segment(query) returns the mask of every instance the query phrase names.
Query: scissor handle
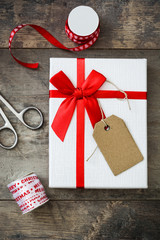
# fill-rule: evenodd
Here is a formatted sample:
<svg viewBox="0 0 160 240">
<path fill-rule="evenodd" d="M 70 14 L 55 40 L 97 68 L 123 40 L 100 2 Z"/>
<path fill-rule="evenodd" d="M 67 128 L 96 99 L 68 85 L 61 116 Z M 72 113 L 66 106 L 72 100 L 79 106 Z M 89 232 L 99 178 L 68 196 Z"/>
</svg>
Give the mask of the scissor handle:
<svg viewBox="0 0 160 240">
<path fill-rule="evenodd" d="M 16 145 L 18 141 L 18 137 L 16 132 L 12 126 L 9 122 L 6 122 L 5 125 L 0 128 L 0 131 L 4 129 L 8 129 L 12 131 L 15 137 L 15 139 L 14 143 L 10 146 L 6 146 L 0 143 L 0 147 L 4 148 L 5 149 L 9 149 L 7 150 L 13 149 Z"/>
<path fill-rule="evenodd" d="M 42 113 L 38 108 L 31 106 L 32 107 L 28 107 L 24 109 L 18 114 L 20 116 L 18 116 L 20 121 L 28 128 L 34 130 L 35 130 L 41 127 L 43 123 L 43 117 Z M 27 111 L 30 111 L 28 110 L 33 110 L 37 111 L 40 116 L 41 121 L 40 121 L 39 125 L 34 127 L 35 126 L 32 126 L 25 122 L 24 115 Z"/>
</svg>

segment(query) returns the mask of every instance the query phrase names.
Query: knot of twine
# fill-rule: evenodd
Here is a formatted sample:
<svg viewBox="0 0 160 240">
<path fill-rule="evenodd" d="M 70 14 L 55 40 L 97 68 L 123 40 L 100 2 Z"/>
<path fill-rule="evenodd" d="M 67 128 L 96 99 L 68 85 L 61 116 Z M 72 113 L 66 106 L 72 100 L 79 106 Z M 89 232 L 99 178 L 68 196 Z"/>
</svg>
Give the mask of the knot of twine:
<svg viewBox="0 0 160 240">
<path fill-rule="evenodd" d="M 116 89 L 124 94 L 124 98 L 122 99 L 117 99 L 120 100 L 127 100 L 128 106 L 130 111 L 131 109 L 128 97 L 126 92 L 121 89 L 116 85 L 112 82 L 108 80 L 105 80 L 114 86 L 116 88 L 118 88 Z M 110 127 L 106 122 L 104 119 L 104 115 L 100 102 L 98 100 L 97 98 L 97 100 L 101 111 L 102 118 L 101 120 L 104 124 L 106 128 L 107 131 L 108 129 L 109 131 Z M 93 156 L 96 151 L 98 147 L 97 145 L 91 154 L 86 160 L 87 161 Z"/>
</svg>

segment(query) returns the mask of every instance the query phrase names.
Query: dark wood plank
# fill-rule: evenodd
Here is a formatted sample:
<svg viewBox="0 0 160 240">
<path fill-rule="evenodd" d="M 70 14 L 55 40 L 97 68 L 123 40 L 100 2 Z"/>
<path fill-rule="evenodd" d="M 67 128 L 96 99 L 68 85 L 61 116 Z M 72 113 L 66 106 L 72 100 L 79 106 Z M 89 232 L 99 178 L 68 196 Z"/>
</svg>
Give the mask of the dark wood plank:
<svg viewBox="0 0 160 240">
<path fill-rule="evenodd" d="M 160 173 L 160 151 L 159 147 L 160 139 L 160 93 L 160 51 L 154 50 L 137 51 L 129 50 L 105 50 L 96 51 L 91 50 L 77 54 L 71 54 L 63 51 L 63 57 L 85 57 L 138 58 L 148 58 L 148 148 L 148 155 L 149 189 L 145 190 L 67 190 L 49 189 L 48 186 L 48 99 L 49 65 L 49 57 L 58 57 L 62 56 L 62 50 L 51 49 L 53 50 L 15 50 L 15 55 L 24 60 L 29 61 L 31 58 L 39 61 L 41 64 L 39 70 L 31 70 L 23 67 L 16 63 L 11 57 L 8 50 L 0 50 L 0 67 L 1 71 L 0 82 L 0 88 L 2 93 L 19 111 L 25 107 L 33 104 L 40 108 L 43 112 L 45 121 L 43 127 L 37 131 L 32 131 L 26 128 L 2 105 L 2 106 L 17 132 L 19 137 L 19 142 L 16 148 L 11 151 L 7 151 L 0 148 L 0 167 L 1 171 L 0 178 L 0 199 L 11 199 L 11 195 L 7 189 L 6 185 L 13 180 L 27 173 L 35 171 L 42 181 L 47 191 L 48 196 L 52 199 L 85 200 L 112 200 L 154 199 L 160 199 L 160 183 L 159 179 Z"/>
<path fill-rule="evenodd" d="M 51 201 L 39 208 L 23 216 L 18 208 L 18 205 L 14 202 L 2 201 L 4 202 L 0 202 L 0 217 L 1 227 L 0 229 L 1 239 L 48 239 L 88 240 L 125 239 L 139 239 L 158 240 L 160 237 L 160 228 L 159 224 L 160 220 L 160 201 L 154 201 L 127 202 L 119 201 L 98 201 L 94 202 L 70 201 Z"/>
<path fill-rule="evenodd" d="M 11 30 L 19 24 L 26 23 L 38 24 L 50 31 L 56 38 L 69 47 L 73 47 L 73 43 L 67 37 L 64 30 L 64 25 L 70 11 L 75 7 L 79 5 L 87 5 L 93 7 L 99 15 L 101 23 L 101 33 L 99 39 L 93 48 L 101 49 L 102 48 L 109 49 L 113 48 L 146 49 L 160 49 L 160 1 L 156 0 L 143 1 L 135 0 L 136 1 L 128 0 L 122 0 L 124 1 L 114 0 L 107 1 L 99 0 L 85 0 L 81 1 L 65 0 L 46 1 L 22 0 L 0 0 L 0 20 L 1 24 L 0 33 L 1 38 L 0 45 L 1 48 L 8 48 L 8 40 Z M 37 33 L 29 28 L 20 31 L 15 38 L 13 45 L 16 48 L 51 48 L 53 47 Z"/>
</svg>

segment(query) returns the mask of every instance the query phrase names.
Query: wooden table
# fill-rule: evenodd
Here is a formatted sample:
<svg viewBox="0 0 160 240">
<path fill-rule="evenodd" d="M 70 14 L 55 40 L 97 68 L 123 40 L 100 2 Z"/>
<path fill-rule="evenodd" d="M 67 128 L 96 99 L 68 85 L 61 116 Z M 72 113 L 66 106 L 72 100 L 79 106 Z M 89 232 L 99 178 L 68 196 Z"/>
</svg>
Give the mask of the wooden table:
<svg viewBox="0 0 160 240">
<path fill-rule="evenodd" d="M 19 111 L 25 107 L 33 104 L 42 110 L 45 119 L 43 127 L 38 131 L 32 131 L 26 128 L 2 105 L 4 110 L 18 133 L 19 143 L 15 149 L 8 151 L 0 148 L 0 239 L 72 239 L 76 240 L 131 239 L 160 239 L 160 111 L 160 1 L 118 0 L 85 0 L 81 1 L 65 0 L 44 0 L 0 0 L 0 89 L 3 94 Z M 75 190 L 49 189 L 48 184 L 48 99 L 49 57 L 94 57 L 117 58 L 148 58 L 148 162 L 149 188 L 145 190 L 140 189 L 136 190 L 87 190 L 79 189 Z M 41 62 L 38 70 L 32 70 L 22 67 L 12 59 L 8 50 L 8 41 L 11 30 L 17 25 L 23 23 L 31 23 L 38 24 L 45 28 L 66 45 L 72 47 L 73 43 L 66 37 L 64 30 L 64 24 L 70 10 L 80 4 L 92 6 L 98 13 L 101 21 L 101 34 L 95 45 L 85 52 L 72 53 L 57 49 L 52 46 L 31 28 L 22 29 L 15 37 L 13 44 L 13 53 L 20 59 L 28 62 L 35 61 Z M 44 185 L 50 200 L 47 204 L 26 215 L 22 216 L 17 204 L 12 198 L 7 188 L 7 184 L 18 177 L 35 170 Z M 7 141 L 4 132 L 0 134 L 3 141 Z"/>
</svg>

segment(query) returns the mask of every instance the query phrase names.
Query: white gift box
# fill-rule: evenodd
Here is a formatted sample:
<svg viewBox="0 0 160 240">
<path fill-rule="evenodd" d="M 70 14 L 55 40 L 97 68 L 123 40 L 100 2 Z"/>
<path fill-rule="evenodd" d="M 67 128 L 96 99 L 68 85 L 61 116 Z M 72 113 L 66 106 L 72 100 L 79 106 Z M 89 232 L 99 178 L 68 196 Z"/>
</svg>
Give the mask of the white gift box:
<svg viewBox="0 0 160 240">
<path fill-rule="evenodd" d="M 93 129 L 86 111 L 85 110 L 84 155 L 84 188 L 105 188 L 147 188 L 148 184 L 147 169 L 147 99 L 129 99 L 131 110 L 128 107 L 127 101 L 121 101 L 115 98 L 101 98 L 99 101 L 107 118 L 108 117 L 113 114 L 123 119 L 140 150 L 144 158 L 144 160 L 127 170 L 116 176 L 115 177 L 99 149 L 98 148 L 89 161 L 85 161 L 92 153 L 96 147 L 96 143 L 92 135 L 93 133 Z M 77 170 L 76 161 L 76 118 L 77 113 L 75 110 L 63 143 L 56 135 L 51 127 L 55 115 L 60 105 L 65 98 L 50 98 L 49 101 L 49 187 L 54 188 L 76 188 L 76 174 Z M 85 79 L 93 69 L 101 73 L 109 80 L 125 91 L 146 92 L 147 90 L 147 59 L 91 59 L 85 59 Z M 61 70 L 66 74 L 76 88 L 77 80 L 77 58 L 50 58 L 50 78 Z M 107 82 L 105 82 L 100 88 L 100 90 L 116 90 L 114 86 Z M 57 89 L 49 82 L 49 89 L 53 90 Z"/>
</svg>

